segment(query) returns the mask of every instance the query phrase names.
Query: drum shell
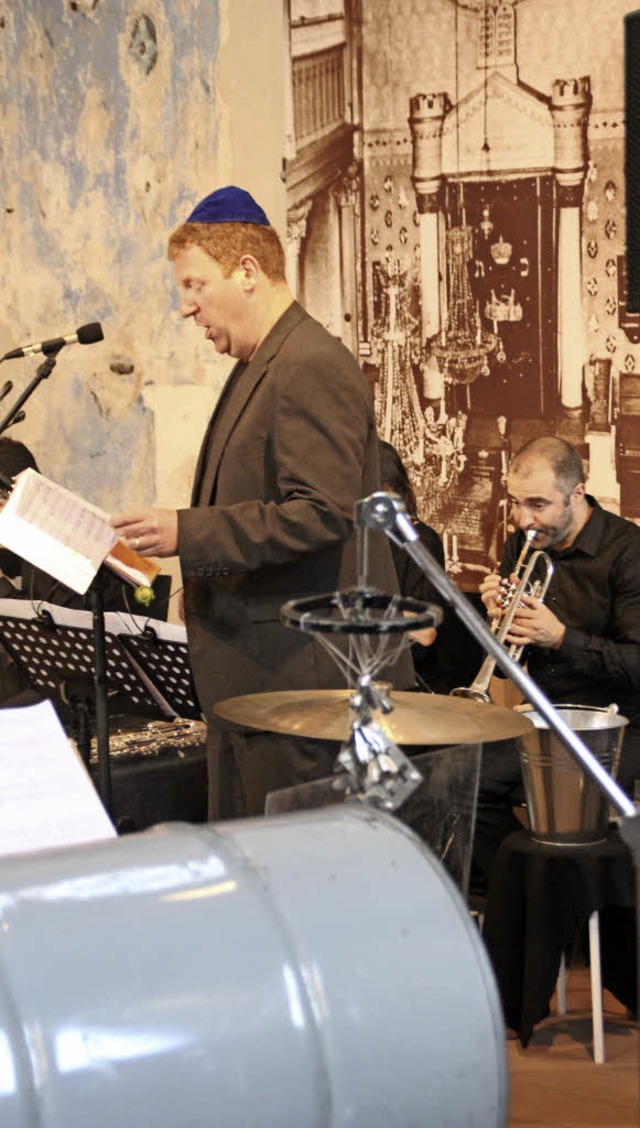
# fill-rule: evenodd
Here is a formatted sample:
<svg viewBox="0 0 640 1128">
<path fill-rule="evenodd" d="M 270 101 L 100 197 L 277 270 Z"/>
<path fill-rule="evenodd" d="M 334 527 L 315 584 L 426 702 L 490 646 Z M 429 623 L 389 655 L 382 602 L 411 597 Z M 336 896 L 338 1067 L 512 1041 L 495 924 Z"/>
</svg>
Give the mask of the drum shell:
<svg viewBox="0 0 640 1128">
<path fill-rule="evenodd" d="M 464 903 L 443 870 L 413 834 L 395 820 L 358 806 L 205 827 L 171 825 L 86 848 L 24 856 L 0 864 L 0 1122 L 4 1128 L 101 1128 L 114 1125 L 273 1126 L 388 1128 L 426 1123 L 485 1126 L 506 1124 L 506 1077 L 503 1025 L 493 977 L 480 939 Z"/>
</svg>

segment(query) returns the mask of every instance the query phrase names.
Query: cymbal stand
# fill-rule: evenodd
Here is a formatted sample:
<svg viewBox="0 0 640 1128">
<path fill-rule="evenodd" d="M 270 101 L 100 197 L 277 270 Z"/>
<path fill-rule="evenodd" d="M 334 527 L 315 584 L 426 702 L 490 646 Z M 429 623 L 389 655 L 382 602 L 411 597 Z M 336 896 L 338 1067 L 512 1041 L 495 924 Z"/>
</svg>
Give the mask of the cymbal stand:
<svg viewBox="0 0 640 1128">
<path fill-rule="evenodd" d="M 384 595 L 367 586 L 368 537 L 366 527 L 359 529 L 358 574 L 359 588 L 291 601 L 280 610 L 286 625 L 317 634 L 319 639 L 351 682 L 356 681 L 349 703 L 351 718 L 349 736 L 342 745 L 337 759 L 335 787 L 387 811 L 396 811 L 420 784 L 422 777 L 410 760 L 394 742 L 376 718 L 392 712 L 393 704 L 385 684 L 375 680 L 382 668 L 393 663 L 410 642 L 407 632 L 425 627 L 439 626 L 442 614 L 437 606 L 406 597 Z M 349 636 L 348 654 L 331 639 L 335 635 Z"/>
</svg>

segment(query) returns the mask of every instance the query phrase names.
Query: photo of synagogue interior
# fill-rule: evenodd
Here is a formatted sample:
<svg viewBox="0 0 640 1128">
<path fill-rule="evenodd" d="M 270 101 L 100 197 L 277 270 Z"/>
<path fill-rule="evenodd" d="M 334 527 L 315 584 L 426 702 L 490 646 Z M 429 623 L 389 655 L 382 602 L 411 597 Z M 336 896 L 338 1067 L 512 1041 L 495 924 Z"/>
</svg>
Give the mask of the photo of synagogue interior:
<svg viewBox="0 0 640 1128">
<path fill-rule="evenodd" d="M 1 187 L 0 426 L 0 1128 L 631 1128 L 640 1124 L 638 965 L 640 842 L 640 10 L 621 0 L 7 0 L 0 0 Z"/>
</svg>

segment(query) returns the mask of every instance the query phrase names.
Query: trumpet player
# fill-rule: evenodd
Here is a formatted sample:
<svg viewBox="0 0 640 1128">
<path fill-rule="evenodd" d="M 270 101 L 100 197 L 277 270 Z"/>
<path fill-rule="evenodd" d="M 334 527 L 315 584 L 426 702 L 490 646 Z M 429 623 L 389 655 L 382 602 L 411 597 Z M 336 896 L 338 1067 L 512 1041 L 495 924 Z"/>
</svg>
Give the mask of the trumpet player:
<svg viewBox="0 0 640 1128">
<path fill-rule="evenodd" d="M 633 780 L 640 777 L 640 528 L 630 521 L 606 511 L 586 492 L 581 454 L 560 437 L 546 436 L 530 440 L 512 459 L 507 484 L 515 532 L 507 539 L 499 572 L 489 575 L 479 587 L 489 617 L 500 616 L 500 585 L 505 576 L 515 582 L 514 567 L 529 529 L 535 532 L 535 547 L 549 555 L 555 569 L 544 600 L 522 593 L 504 643 L 523 647 L 529 674 L 553 703 L 605 706 L 615 702 L 628 721 L 617 780 L 626 791 L 633 792 Z M 503 837 L 520 826 L 513 813 L 513 804 L 524 800 L 517 749 L 498 745 L 485 747 L 480 786 L 475 846 L 475 864 L 486 881 L 494 855 Z"/>
</svg>

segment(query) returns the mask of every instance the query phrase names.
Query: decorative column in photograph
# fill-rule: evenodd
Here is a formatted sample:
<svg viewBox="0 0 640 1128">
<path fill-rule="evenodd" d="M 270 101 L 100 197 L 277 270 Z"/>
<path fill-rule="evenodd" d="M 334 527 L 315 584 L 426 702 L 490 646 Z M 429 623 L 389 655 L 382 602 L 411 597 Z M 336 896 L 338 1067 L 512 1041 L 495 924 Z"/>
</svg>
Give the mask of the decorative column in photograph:
<svg viewBox="0 0 640 1128">
<path fill-rule="evenodd" d="M 305 236 L 307 220 L 312 206 L 312 200 L 307 200 L 288 210 L 287 215 L 285 250 L 285 271 L 287 281 L 295 297 L 300 298 L 300 254 L 302 242 Z"/>
<path fill-rule="evenodd" d="M 587 128 L 591 102 L 590 81 L 588 77 L 553 81 L 551 107 L 554 132 L 554 168 L 558 191 L 558 355 L 559 395 L 562 407 L 568 411 L 580 411 L 583 401 L 583 368 L 585 361 L 585 346 L 582 316 L 581 258 L 581 212 L 587 163 Z"/>
<path fill-rule="evenodd" d="M 447 94 L 416 94 L 410 101 L 409 123 L 412 137 L 413 163 L 412 180 L 416 197 L 416 206 L 419 217 L 421 273 L 421 334 L 422 344 L 441 330 L 440 260 L 440 227 L 441 193 L 443 180 L 442 165 L 442 135 L 444 119 L 450 107 Z M 444 380 L 436 365 L 425 367 L 425 397 L 429 400 L 441 400 L 444 390 Z"/>
<path fill-rule="evenodd" d="M 332 192 L 338 208 L 339 223 L 340 257 L 341 309 L 342 321 L 341 337 L 344 344 L 357 356 L 358 352 L 358 309 L 356 232 L 357 208 L 359 197 L 359 186 L 358 166 L 353 162 L 332 188 Z"/>
</svg>

